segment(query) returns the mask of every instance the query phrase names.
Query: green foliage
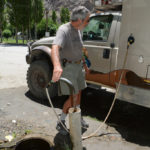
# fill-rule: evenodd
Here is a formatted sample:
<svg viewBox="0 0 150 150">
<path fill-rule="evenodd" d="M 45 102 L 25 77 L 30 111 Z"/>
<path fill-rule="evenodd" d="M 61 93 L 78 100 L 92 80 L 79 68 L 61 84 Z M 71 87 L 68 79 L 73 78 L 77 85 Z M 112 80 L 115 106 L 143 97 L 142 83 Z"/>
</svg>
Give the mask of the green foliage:
<svg viewBox="0 0 150 150">
<path fill-rule="evenodd" d="M 22 29 L 26 30 L 29 26 L 29 25 L 31 22 L 31 0 L 19 0 L 18 5 L 19 9 L 18 7 L 19 16 L 18 14 L 19 18 L 18 20 L 19 22 L 19 26 L 20 24 L 19 29 L 19 30 L 23 30 Z"/>
<path fill-rule="evenodd" d="M 31 27 L 34 25 L 36 28 L 36 24 L 40 22 L 43 17 L 43 1 L 39 0 L 7 0 L 8 14 L 8 16 L 10 24 L 14 26 L 17 30 L 16 30 L 17 32 L 20 31 L 24 33 L 24 32 L 28 30 L 29 31 L 28 33 L 30 34 Z"/>
<path fill-rule="evenodd" d="M 25 133 L 26 135 L 32 133 L 32 130 L 25 130 Z"/>
<path fill-rule="evenodd" d="M 7 39 L 3 39 L 3 43 L 14 44 L 16 43 L 16 40 L 13 38 L 8 38 L 8 41 Z M 23 41 L 19 39 L 18 42 L 18 44 L 23 44 L 27 44 L 28 41 L 24 41 L 24 43 L 23 42 Z"/>
<path fill-rule="evenodd" d="M 6 24 L 4 13 L 5 0 L 0 0 L 0 36 L 1 34 L 1 33 Z M 2 42 L 2 39 L 1 40 Z"/>
<path fill-rule="evenodd" d="M 13 26 L 18 27 L 19 25 L 19 18 L 20 10 L 19 1 L 17 0 L 7 0 L 8 13 L 8 17 L 10 22 Z"/>
<path fill-rule="evenodd" d="M 56 23 L 54 23 L 50 18 L 48 21 L 48 31 L 49 31 L 51 36 L 54 36 L 55 35 L 59 25 Z"/>
<path fill-rule="evenodd" d="M 65 15 L 66 13 L 65 18 L 66 16 L 66 22 L 69 22 L 70 20 L 70 13 L 68 8 L 65 9 Z"/>
<path fill-rule="evenodd" d="M 64 143 L 64 150 L 71 150 L 71 147 L 69 146 L 70 145 L 65 142 Z"/>
<path fill-rule="evenodd" d="M 46 19 L 42 19 L 41 21 L 37 26 L 37 38 L 39 38 L 44 37 L 46 29 Z"/>
<path fill-rule="evenodd" d="M 39 0 L 32 0 L 32 9 L 31 16 L 34 26 L 34 38 L 37 39 L 37 25 L 42 19 L 44 15 L 43 11 L 44 13 L 43 9 L 44 11 L 43 6 L 43 1 Z"/>
<path fill-rule="evenodd" d="M 5 29 L 2 33 L 3 37 L 7 39 L 8 40 L 9 36 L 10 38 L 12 34 L 10 30 L 9 29 Z"/>
<path fill-rule="evenodd" d="M 61 10 L 60 15 L 61 19 L 60 17 L 62 23 L 65 23 L 65 8 L 62 7 Z"/>
<path fill-rule="evenodd" d="M 52 14 L 52 19 L 54 23 L 56 23 L 57 17 L 56 13 L 53 9 Z"/>
<path fill-rule="evenodd" d="M 5 29 L 7 29 L 11 31 L 13 37 L 14 35 L 15 37 L 15 28 L 16 27 L 12 26 L 10 23 L 6 25 Z"/>
<path fill-rule="evenodd" d="M 5 29 L 7 24 L 5 15 L 4 15 L 0 17 L 0 29 L 3 30 Z"/>
<path fill-rule="evenodd" d="M 0 0 L 0 20 L 3 15 L 4 11 L 5 0 Z"/>
<path fill-rule="evenodd" d="M 39 23 L 42 19 L 44 14 L 43 11 L 44 10 L 43 7 L 43 2 L 40 0 L 32 0 L 32 14 L 33 22 L 35 23 Z"/>
<path fill-rule="evenodd" d="M 14 131 L 12 135 L 14 139 L 15 137 L 16 139 L 17 135 Z"/>
<path fill-rule="evenodd" d="M 62 7 L 61 10 L 60 15 L 61 23 L 64 23 L 69 22 L 70 18 L 70 16 L 69 9 L 67 8 Z"/>
<path fill-rule="evenodd" d="M 46 20 L 44 17 L 39 24 L 37 26 L 37 34 L 38 38 L 41 38 L 45 36 L 46 28 Z M 48 19 L 48 32 L 50 32 L 50 36 L 56 35 L 55 34 L 58 28 L 58 24 L 54 23 L 51 19 Z"/>
</svg>

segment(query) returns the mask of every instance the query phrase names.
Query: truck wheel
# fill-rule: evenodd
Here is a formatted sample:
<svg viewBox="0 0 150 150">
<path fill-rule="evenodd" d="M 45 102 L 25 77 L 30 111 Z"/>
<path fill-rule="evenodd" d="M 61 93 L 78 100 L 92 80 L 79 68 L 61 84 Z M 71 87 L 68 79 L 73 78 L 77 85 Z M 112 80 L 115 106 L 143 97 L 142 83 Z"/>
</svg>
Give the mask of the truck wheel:
<svg viewBox="0 0 150 150">
<path fill-rule="evenodd" d="M 30 67 L 28 68 L 27 75 L 27 82 L 30 92 L 36 97 L 40 99 L 47 99 L 46 92 L 45 90 L 46 86 L 51 79 L 52 77 L 52 73 L 53 67 L 48 64 L 48 62 L 40 60 L 39 60 L 37 61 L 36 61 L 30 64 Z M 57 95 L 57 84 L 55 83 L 50 86 L 48 90 L 49 90 L 49 93 L 51 97 L 53 97 Z"/>
</svg>

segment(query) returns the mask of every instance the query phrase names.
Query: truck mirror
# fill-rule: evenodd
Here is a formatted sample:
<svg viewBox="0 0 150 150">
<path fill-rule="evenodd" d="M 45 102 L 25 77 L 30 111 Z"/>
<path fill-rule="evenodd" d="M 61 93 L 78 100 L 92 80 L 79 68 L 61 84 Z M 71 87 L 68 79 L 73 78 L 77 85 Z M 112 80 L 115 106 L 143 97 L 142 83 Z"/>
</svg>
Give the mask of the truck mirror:
<svg viewBox="0 0 150 150">
<path fill-rule="evenodd" d="M 111 43 L 110 46 L 112 49 L 115 47 L 115 43 Z"/>
</svg>

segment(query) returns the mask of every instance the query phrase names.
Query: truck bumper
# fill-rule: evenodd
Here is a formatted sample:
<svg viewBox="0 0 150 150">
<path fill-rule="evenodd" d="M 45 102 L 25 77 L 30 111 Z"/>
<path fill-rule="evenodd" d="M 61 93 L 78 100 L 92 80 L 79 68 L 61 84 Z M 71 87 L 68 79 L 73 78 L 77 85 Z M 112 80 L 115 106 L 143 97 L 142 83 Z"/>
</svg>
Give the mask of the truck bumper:
<svg viewBox="0 0 150 150">
<path fill-rule="evenodd" d="M 117 99 L 125 101 L 139 105 L 150 108 L 150 89 L 139 88 L 131 86 L 127 85 L 129 86 L 121 84 L 117 95 Z"/>
</svg>

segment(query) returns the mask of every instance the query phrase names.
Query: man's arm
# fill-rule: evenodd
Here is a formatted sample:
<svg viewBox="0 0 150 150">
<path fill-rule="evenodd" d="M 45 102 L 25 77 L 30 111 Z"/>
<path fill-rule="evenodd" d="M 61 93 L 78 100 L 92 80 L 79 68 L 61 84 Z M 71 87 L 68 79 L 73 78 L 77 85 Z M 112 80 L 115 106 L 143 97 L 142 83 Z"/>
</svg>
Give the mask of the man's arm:
<svg viewBox="0 0 150 150">
<path fill-rule="evenodd" d="M 54 69 L 53 68 L 53 72 L 52 81 L 55 82 L 59 80 L 63 71 L 61 65 L 60 61 L 59 52 L 60 46 L 56 45 L 53 45 L 52 48 L 51 53 L 51 57 Z"/>
</svg>

